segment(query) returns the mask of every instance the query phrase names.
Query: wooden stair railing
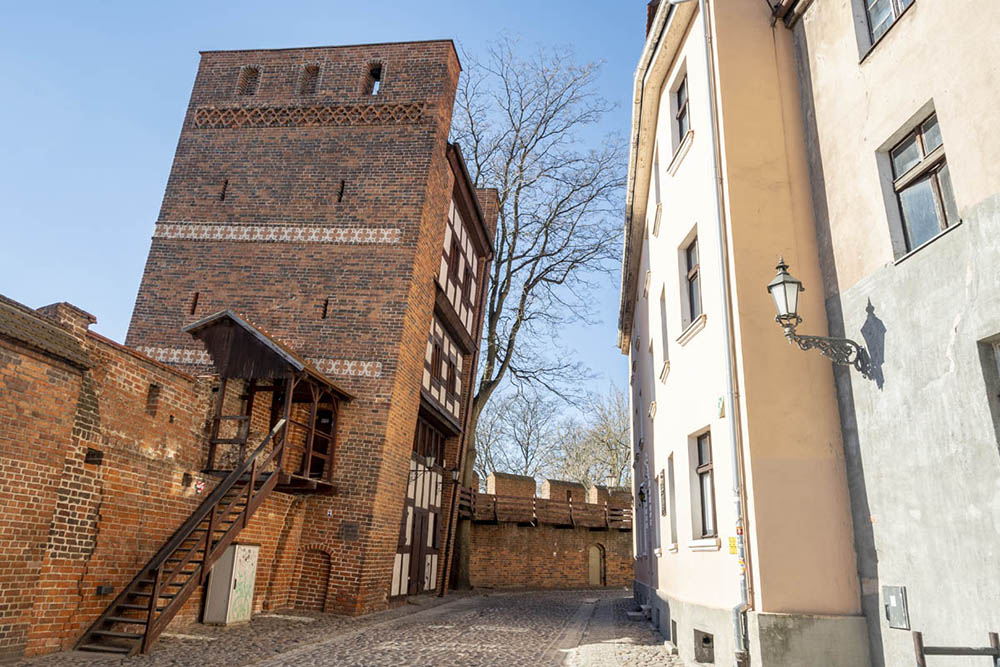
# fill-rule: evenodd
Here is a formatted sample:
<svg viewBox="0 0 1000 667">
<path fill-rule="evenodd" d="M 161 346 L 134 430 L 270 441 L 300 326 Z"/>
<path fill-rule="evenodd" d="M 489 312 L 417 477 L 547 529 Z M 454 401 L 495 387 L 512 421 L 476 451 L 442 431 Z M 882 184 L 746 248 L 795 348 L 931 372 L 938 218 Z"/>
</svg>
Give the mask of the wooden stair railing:
<svg viewBox="0 0 1000 667">
<path fill-rule="evenodd" d="M 257 448 L 237 467 L 229 473 L 78 640 L 75 649 L 126 655 L 147 652 L 175 615 L 198 586 L 204 584 L 211 569 L 277 484 L 283 456 L 285 420 L 281 418 Z M 274 444 L 265 458 L 264 453 L 269 443 Z M 273 462 L 274 470 L 267 469 Z"/>
</svg>

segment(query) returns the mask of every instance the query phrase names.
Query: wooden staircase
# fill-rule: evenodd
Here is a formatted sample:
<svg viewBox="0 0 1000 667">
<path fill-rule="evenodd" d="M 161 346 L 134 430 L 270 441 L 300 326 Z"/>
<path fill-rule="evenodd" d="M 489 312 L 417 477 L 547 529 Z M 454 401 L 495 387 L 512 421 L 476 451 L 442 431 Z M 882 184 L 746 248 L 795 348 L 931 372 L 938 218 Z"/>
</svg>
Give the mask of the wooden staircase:
<svg viewBox="0 0 1000 667">
<path fill-rule="evenodd" d="M 286 420 L 281 418 L 264 440 L 237 468 L 230 472 L 79 639 L 75 648 L 79 650 L 128 655 L 146 653 L 171 620 L 198 586 L 204 584 L 211 569 L 277 484 L 280 475 Z M 265 454 L 269 443 L 272 449 Z"/>
</svg>

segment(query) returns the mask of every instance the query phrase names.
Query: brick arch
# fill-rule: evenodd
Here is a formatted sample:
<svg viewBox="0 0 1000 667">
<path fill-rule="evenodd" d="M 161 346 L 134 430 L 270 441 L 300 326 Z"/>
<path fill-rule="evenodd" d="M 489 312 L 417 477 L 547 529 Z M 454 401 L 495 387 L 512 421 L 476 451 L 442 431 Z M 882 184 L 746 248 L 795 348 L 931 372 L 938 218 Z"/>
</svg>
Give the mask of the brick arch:
<svg viewBox="0 0 1000 667">
<path fill-rule="evenodd" d="M 298 562 L 299 577 L 295 592 L 293 606 L 297 609 L 313 611 L 326 611 L 332 559 L 331 550 L 324 544 L 309 544 L 301 547 Z"/>
</svg>

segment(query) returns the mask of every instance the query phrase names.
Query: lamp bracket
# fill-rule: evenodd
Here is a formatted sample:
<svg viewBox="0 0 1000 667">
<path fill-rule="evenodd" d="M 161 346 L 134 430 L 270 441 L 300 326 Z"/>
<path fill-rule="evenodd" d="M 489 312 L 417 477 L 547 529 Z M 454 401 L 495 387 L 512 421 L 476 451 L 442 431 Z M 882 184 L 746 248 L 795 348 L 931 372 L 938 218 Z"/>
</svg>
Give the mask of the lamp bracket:
<svg viewBox="0 0 1000 667">
<path fill-rule="evenodd" d="M 865 379 L 871 379 L 871 362 L 870 357 L 866 349 L 851 339 L 844 338 L 801 335 L 796 334 L 794 325 L 788 326 L 781 322 L 780 318 L 776 318 L 784 327 L 785 335 L 790 343 L 794 343 L 803 351 L 815 349 L 838 365 L 853 366 Z"/>
</svg>

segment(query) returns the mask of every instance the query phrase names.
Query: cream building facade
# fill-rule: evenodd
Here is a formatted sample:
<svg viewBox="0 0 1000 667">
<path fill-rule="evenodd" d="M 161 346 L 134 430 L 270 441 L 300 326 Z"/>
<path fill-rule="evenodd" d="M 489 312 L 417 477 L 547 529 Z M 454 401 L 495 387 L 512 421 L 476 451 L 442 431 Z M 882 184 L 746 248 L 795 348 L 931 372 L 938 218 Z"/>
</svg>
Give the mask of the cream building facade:
<svg viewBox="0 0 1000 667">
<path fill-rule="evenodd" d="M 630 363 L 636 515 L 636 596 L 647 605 L 652 619 L 686 661 L 783 666 L 865 666 L 870 660 L 857 571 L 841 430 L 832 367 L 825 358 L 789 347 L 774 321 L 774 308 L 765 287 L 781 254 L 805 283 L 818 286 L 821 281 L 792 32 L 773 22 L 766 2 L 701 0 L 659 4 L 651 14 L 647 38 L 635 77 L 618 344 Z M 816 333 L 826 333 L 825 305 L 819 288 L 804 293 L 799 311 Z"/>
</svg>

